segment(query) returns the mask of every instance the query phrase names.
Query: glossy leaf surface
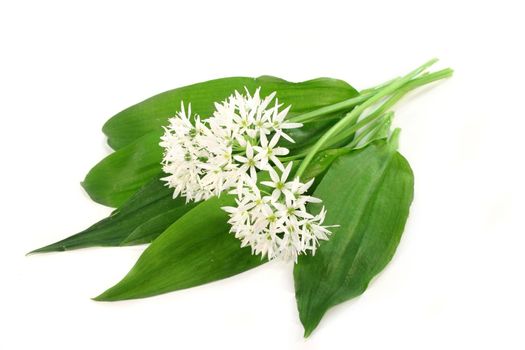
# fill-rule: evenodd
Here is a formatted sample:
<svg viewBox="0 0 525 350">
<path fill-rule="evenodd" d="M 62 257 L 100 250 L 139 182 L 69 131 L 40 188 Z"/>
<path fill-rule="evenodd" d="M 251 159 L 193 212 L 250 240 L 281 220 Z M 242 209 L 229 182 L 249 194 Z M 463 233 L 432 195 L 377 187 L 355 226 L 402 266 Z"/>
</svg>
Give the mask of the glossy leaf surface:
<svg viewBox="0 0 525 350">
<path fill-rule="evenodd" d="M 296 297 L 301 321 L 307 336 L 314 330 L 327 310 L 336 305 L 359 295 L 365 291 L 371 279 L 382 270 L 392 258 L 402 234 L 413 196 L 413 174 L 407 161 L 396 151 L 394 145 L 379 140 L 365 148 L 339 157 L 332 165 L 316 189 L 314 196 L 323 199 L 323 204 L 327 210 L 325 224 L 336 224 L 341 226 L 332 228 L 332 235 L 329 241 L 322 242 L 315 256 L 301 256 L 294 270 Z M 314 212 L 320 208 L 312 206 Z"/>
<path fill-rule="evenodd" d="M 292 105 L 290 116 L 296 115 L 356 96 L 358 92 L 344 81 L 327 78 L 320 78 L 298 83 L 289 82 L 282 79 L 268 76 L 263 76 L 258 78 L 242 77 L 221 78 L 170 90 L 147 99 L 122 111 L 111 118 L 104 124 L 103 131 L 107 135 L 109 145 L 115 149 L 119 149 L 131 143 L 142 136 L 152 132 L 160 133 L 167 122 L 168 118 L 174 116 L 180 109 L 181 100 L 186 104 L 191 102 L 192 110 L 203 118 L 207 117 L 214 111 L 214 102 L 219 102 L 227 98 L 236 90 L 244 93 L 245 86 L 252 94 L 256 88 L 261 87 L 261 95 L 264 96 L 276 90 L 278 99 L 286 105 Z"/>
<path fill-rule="evenodd" d="M 112 207 L 118 207 L 153 176 L 161 172 L 160 162 L 162 158 L 162 149 L 158 146 L 162 132 L 162 126 L 166 124 L 169 117 L 174 115 L 180 108 L 180 100 L 191 101 L 193 111 L 206 116 L 214 109 L 213 102 L 222 100 L 236 89 L 243 89 L 245 85 L 253 91 L 257 87 L 261 86 L 263 95 L 276 90 L 280 103 L 292 106 L 289 115 L 293 116 L 344 100 L 358 95 L 357 91 L 345 82 L 335 79 L 321 78 L 299 83 L 292 83 L 273 77 L 254 78 L 225 78 L 169 91 L 151 98 L 127 109 L 111 119 L 104 128 L 113 146 L 123 147 L 100 162 L 89 172 L 83 183 L 84 188 L 94 201 Z M 290 130 L 289 134 L 295 139 L 295 143 L 284 142 L 283 145 L 290 149 L 303 148 L 316 140 L 324 130 L 334 123 L 338 113 L 333 113 L 322 117 L 319 121 L 305 124 L 302 128 Z"/>
<path fill-rule="evenodd" d="M 138 226 L 121 242 L 121 245 L 131 245 L 142 244 L 151 242 L 163 232 L 167 228 L 191 209 L 195 207 L 198 203 L 193 202 L 167 210 L 159 214 Z"/>
<path fill-rule="evenodd" d="M 162 150 L 159 144 L 159 136 L 154 133 L 145 135 L 123 148 L 111 154 L 105 158 L 89 171 L 82 183 L 83 187 L 88 194 L 95 202 L 111 207 L 118 207 L 124 204 L 132 195 L 149 181 L 162 173 L 160 163 L 162 159 Z"/>
<path fill-rule="evenodd" d="M 181 216 L 195 206 L 195 203 L 186 204 L 184 199 L 180 198 L 172 199 L 173 191 L 165 186 L 159 179 L 155 178 L 138 192 L 120 208 L 104 219 L 79 233 L 60 241 L 33 251 L 32 253 L 38 253 L 69 250 L 97 246 L 119 246 L 132 233 L 139 229 L 141 233 L 140 237 L 126 242 L 126 244 L 137 244 L 150 242 Z M 156 218 L 160 215 L 164 215 L 164 220 L 160 221 Z M 154 223 L 147 225 L 153 219 Z"/>
<path fill-rule="evenodd" d="M 268 261 L 258 256 L 251 255 L 249 247 L 241 248 L 239 240 L 229 233 L 228 215 L 220 207 L 234 205 L 234 199 L 229 195 L 223 194 L 220 198 L 214 197 L 199 204 L 169 227 L 146 249 L 136 264 L 123 280 L 96 299 L 110 301 L 150 296 L 199 285 L 231 276 L 260 265 Z M 307 168 L 309 176 L 314 177 L 326 171 L 332 162 L 325 162 L 320 166 L 316 164 L 311 171 Z M 269 180 L 268 172 L 264 172 L 259 175 L 258 181 Z M 127 239 L 132 241 L 141 234 L 133 234 Z M 141 232 L 141 226 L 135 232 Z M 155 219 L 149 221 L 154 224 Z"/>
<path fill-rule="evenodd" d="M 227 222 L 228 216 L 220 207 L 227 205 L 232 205 L 233 197 L 224 195 L 219 198 L 215 197 L 203 202 L 193 209 L 172 225 L 147 248 L 129 273 L 116 285 L 94 299 L 100 301 L 112 301 L 146 297 L 191 287 L 232 276 L 257 266 L 265 262 L 258 256 L 251 255 L 250 248 L 240 248 L 240 241 L 228 232 L 230 227 Z"/>
<path fill-rule="evenodd" d="M 291 116 L 306 112 L 356 96 L 358 92 L 344 81 L 326 78 L 321 78 L 298 83 L 291 83 L 278 78 L 268 77 L 255 78 L 227 78 L 210 81 L 172 90 L 153 97 L 127 109 L 109 120 L 104 127 L 104 132 L 108 135 L 110 144 L 119 150 L 105 158 L 90 171 L 82 184 L 89 195 L 95 202 L 112 207 L 117 207 L 123 203 L 150 179 L 161 172 L 160 162 L 162 158 L 162 150 L 159 145 L 163 125 L 167 124 L 167 119 L 175 114 L 180 108 L 180 100 L 191 101 L 193 111 L 205 117 L 213 111 L 215 101 L 220 101 L 230 95 L 235 89 L 242 90 L 245 86 L 253 92 L 260 85 L 262 96 L 276 90 L 280 103 L 292 106 L 289 115 Z M 302 128 L 289 131 L 296 143 L 286 142 L 285 146 L 291 150 L 304 147 L 312 143 L 329 127 L 335 122 L 333 117 L 339 115 L 337 113 L 324 116 L 319 122 L 305 124 Z"/>
</svg>

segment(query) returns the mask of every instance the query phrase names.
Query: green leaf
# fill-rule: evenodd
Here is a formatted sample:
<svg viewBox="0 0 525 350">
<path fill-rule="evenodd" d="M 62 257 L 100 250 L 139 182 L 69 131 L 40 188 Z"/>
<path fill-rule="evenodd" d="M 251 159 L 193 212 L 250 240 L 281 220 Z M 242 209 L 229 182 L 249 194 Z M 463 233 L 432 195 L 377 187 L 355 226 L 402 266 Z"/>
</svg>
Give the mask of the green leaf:
<svg viewBox="0 0 525 350">
<path fill-rule="evenodd" d="M 121 242 L 121 245 L 133 245 L 147 243 L 151 242 L 155 239 L 167 228 L 191 209 L 198 204 L 194 202 L 190 202 L 183 206 L 174 208 L 161 213 L 138 226 Z"/>
<path fill-rule="evenodd" d="M 332 104 L 358 95 L 356 90 L 344 81 L 327 78 L 320 78 L 298 83 L 293 83 L 274 77 L 263 76 L 258 78 L 240 77 L 223 78 L 199 83 L 175 89 L 156 95 L 126 109 L 109 119 L 103 127 L 103 132 L 108 136 L 108 144 L 116 150 L 130 144 L 140 137 L 153 131 L 160 132 L 162 126 L 166 125 L 168 118 L 173 116 L 180 108 L 181 101 L 192 104 L 192 110 L 204 118 L 209 116 L 213 111 L 215 102 L 224 100 L 236 90 L 243 91 L 245 86 L 251 93 L 260 86 L 263 96 L 277 90 L 279 100 L 288 105 L 292 104 L 291 116 Z"/>
<path fill-rule="evenodd" d="M 350 150 L 342 149 L 330 149 L 317 153 L 309 164 L 302 176 L 303 181 L 306 182 L 315 177 L 314 189 L 320 183 L 326 172 L 334 161 L 341 155 L 346 154 L 350 152 Z"/>
<path fill-rule="evenodd" d="M 101 204 L 112 207 L 119 207 L 139 189 L 153 178 L 161 174 L 162 148 L 158 145 L 161 137 L 156 133 L 150 133 L 141 137 L 125 147 L 111 154 L 105 158 L 89 171 L 82 183 L 83 188 L 94 201 Z"/>
<path fill-rule="evenodd" d="M 110 301 L 145 297 L 191 287 L 228 277 L 265 263 L 266 259 L 251 255 L 249 248 L 240 248 L 240 241 L 229 233 L 228 215 L 220 208 L 224 206 L 231 206 L 235 204 L 233 196 L 228 195 L 221 195 L 221 197 L 214 197 L 199 204 L 166 229 L 144 252 L 136 264 L 124 279 L 115 286 L 95 299 L 102 301 Z M 308 167 L 305 171 L 313 178 L 326 171 L 335 158 L 330 161 L 321 162 L 322 166 Z M 139 226 L 126 240 L 132 242 L 136 239 L 140 239 L 143 227 Z M 169 213 L 163 213 L 156 218 L 149 220 L 144 226 L 154 226 L 156 220 L 163 221 L 162 216 Z M 259 175 L 258 181 L 269 180 L 269 174 L 264 172 Z"/>
<path fill-rule="evenodd" d="M 108 217 L 95 224 L 83 231 L 65 239 L 30 252 L 37 253 L 62 251 L 97 246 L 117 246 L 150 243 L 160 235 L 163 231 L 198 204 L 193 202 L 187 203 L 181 198 L 172 198 L 173 190 L 164 185 L 158 176 L 145 185 L 125 203 Z M 318 161 L 312 162 L 312 169 L 307 168 L 307 174 L 312 177 L 317 176 L 326 170 L 334 159 L 335 151 L 326 151 L 331 155 L 330 162 L 323 157 Z M 259 175 L 261 181 L 266 180 L 267 172 Z"/>
<path fill-rule="evenodd" d="M 332 165 L 317 188 L 314 195 L 322 199 L 327 212 L 325 223 L 341 225 L 333 228 L 330 240 L 322 242 L 315 256 L 301 256 L 294 270 L 296 297 L 300 318 L 305 330 L 305 338 L 313 331 L 329 308 L 359 295 L 365 291 L 371 279 L 383 269 L 392 258 L 401 237 L 408 215 L 413 196 L 413 175 L 409 164 L 395 149 L 395 144 L 384 141 L 378 141 L 363 149 L 339 157 Z M 315 205 L 310 210 L 320 210 Z"/>
<path fill-rule="evenodd" d="M 280 102 L 291 106 L 290 115 L 306 112 L 356 96 L 358 92 L 343 81 L 326 78 L 316 79 L 300 83 L 290 83 L 276 78 L 262 77 L 257 79 L 249 78 L 226 78 L 169 91 L 151 98 L 130 108 L 114 117 L 106 124 L 105 129 L 114 140 L 144 132 L 149 132 L 128 144 L 104 159 L 89 172 L 83 183 L 84 188 L 93 200 L 101 204 L 113 207 L 119 206 L 150 179 L 161 172 L 162 149 L 158 146 L 162 132 L 161 126 L 166 124 L 168 117 L 173 116 L 180 107 L 181 96 L 192 102 L 192 110 L 196 112 L 203 111 L 210 113 L 213 108 L 213 102 L 228 96 L 235 88 L 242 89 L 245 85 L 249 88 L 262 87 L 262 94 L 276 91 Z M 324 116 L 322 121 L 305 124 L 302 128 L 290 130 L 290 135 L 295 138 L 296 143 L 282 143 L 291 150 L 305 147 L 319 138 L 323 131 L 335 122 L 338 113 Z M 178 100 L 177 104 L 172 104 L 170 99 Z M 220 93 L 225 94 L 222 98 L 217 97 Z M 190 92 L 196 95 L 194 100 Z"/>
<path fill-rule="evenodd" d="M 156 178 L 146 185 L 121 207 L 115 211 L 111 215 L 81 232 L 58 242 L 35 250 L 30 253 L 37 253 L 69 250 L 97 246 L 119 246 L 132 233 L 138 230 L 142 233 L 139 238 L 126 244 L 133 244 L 146 243 L 151 241 L 185 213 L 196 205 L 192 203 L 186 204 L 183 198 L 172 199 L 173 191 L 165 186 L 157 177 Z M 164 220 L 159 221 L 158 217 L 164 215 Z"/>
<path fill-rule="evenodd" d="M 186 214 L 172 225 L 163 233 L 146 249 L 130 272 L 117 284 L 94 299 L 100 301 L 113 301 L 147 297 L 159 294 L 191 287 L 232 276 L 257 266 L 265 262 L 258 256 L 252 255 L 249 248 L 240 248 L 240 241 L 231 234 L 227 234 L 231 226 L 227 223 L 228 215 L 220 207 L 234 204 L 232 196 L 223 195 L 219 198 L 214 197 L 200 204 Z"/>
</svg>

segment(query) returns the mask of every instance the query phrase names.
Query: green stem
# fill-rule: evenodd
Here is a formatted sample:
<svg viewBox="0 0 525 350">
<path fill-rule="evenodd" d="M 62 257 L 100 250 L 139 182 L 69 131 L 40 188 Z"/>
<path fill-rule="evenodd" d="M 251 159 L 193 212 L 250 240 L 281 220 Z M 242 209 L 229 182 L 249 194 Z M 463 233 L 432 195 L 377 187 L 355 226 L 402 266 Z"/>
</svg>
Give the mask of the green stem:
<svg viewBox="0 0 525 350">
<path fill-rule="evenodd" d="M 316 110 L 299 115 L 295 117 L 290 118 L 289 121 L 292 122 L 303 123 L 310 120 L 320 116 L 344 110 L 357 105 L 365 101 L 369 98 L 375 94 L 373 92 L 369 92 L 364 94 L 360 94 L 359 96 L 342 101 L 328 106 L 322 107 Z"/>
<path fill-rule="evenodd" d="M 291 156 L 278 158 L 283 162 L 286 162 L 294 160 L 303 158 L 309 154 L 311 149 L 310 147 L 307 151 Z M 370 118 L 366 118 L 361 121 L 357 123 L 350 128 L 349 127 L 350 132 L 351 130 L 355 131 L 359 129 L 359 128 L 363 126 L 371 120 Z M 360 115 L 357 115 L 352 117 L 349 121 L 350 124 L 356 121 L 359 116 Z M 343 119 L 351 113 L 349 111 Z"/>
<path fill-rule="evenodd" d="M 397 91 L 395 96 L 393 95 L 390 99 L 385 102 L 385 104 L 369 116 L 360 121 L 356 127 L 352 127 L 345 133 L 344 138 L 338 135 L 331 144 L 335 144 L 341 141 L 350 134 L 354 133 L 357 129 L 369 122 L 373 122 L 378 115 L 392 106 L 398 101 L 407 93 L 414 89 L 427 84 L 452 76 L 454 70 L 447 68 L 442 70 L 438 71 L 418 77 L 410 81 Z M 304 158 L 309 152 L 309 150 L 298 154 L 286 157 L 282 157 L 278 158 L 283 162 L 286 162 Z M 366 91 L 371 91 L 376 88 L 366 89 Z M 307 114 L 304 114 L 297 117 L 302 117 Z"/>
<path fill-rule="evenodd" d="M 373 136 L 383 127 L 387 124 L 391 122 L 394 112 L 390 111 L 381 115 L 378 121 L 372 123 L 365 128 L 347 145 L 342 148 L 345 149 L 353 149 L 364 139 L 368 136 Z"/>
<path fill-rule="evenodd" d="M 350 136 L 360 128 L 366 125 L 371 122 L 373 122 L 381 116 L 391 107 L 401 99 L 406 92 L 399 90 L 376 110 L 372 113 L 347 130 L 343 130 L 338 134 L 333 137 L 325 146 L 328 147 L 332 145 L 336 144 L 342 141 Z"/>
<path fill-rule="evenodd" d="M 344 150 L 349 150 L 354 149 L 357 144 L 367 136 L 374 137 L 379 130 L 387 124 L 391 122 L 391 118 L 395 112 L 390 111 L 380 116 L 378 121 L 375 121 L 366 126 L 366 127 L 360 134 L 347 145 L 339 149 Z M 284 157 L 279 157 L 281 162 L 285 163 L 299 159 L 304 158 L 309 152 L 304 152 L 292 156 Z"/>
<path fill-rule="evenodd" d="M 344 135 L 340 134 L 335 137 L 330 143 L 330 145 L 337 144 L 359 129 L 360 127 L 365 126 L 368 122 L 373 123 L 378 116 L 391 107 L 409 92 L 421 86 L 449 77 L 453 74 L 453 70 L 448 68 L 431 73 L 414 79 L 410 81 L 389 98 L 384 104 L 371 114 L 344 132 Z M 306 151 L 298 154 L 286 157 L 280 157 L 279 159 L 284 162 L 300 159 L 304 158 L 309 152 L 311 148 Z"/>
<path fill-rule="evenodd" d="M 279 157 L 279 159 L 283 164 L 287 162 L 303 158 L 305 157 L 306 153 L 300 153 L 295 155 L 286 157 Z"/>
<path fill-rule="evenodd" d="M 451 77 L 453 74 L 453 69 L 447 68 L 431 73 L 426 73 L 423 75 L 408 82 L 403 88 L 409 91 L 421 86 L 443 79 Z"/>
<path fill-rule="evenodd" d="M 392 79 L 383 83 L 370 88 L 365 89 L 360 91 L 360 94 L 372 92 L 374 92 L 384 87 L 385 87 L 395 81 L 395 80 L 400 78 L 401 77 L 396 77 L 398 78 Z"/>
<path fill-rule="evenodd" d="M 344 110 L 357 105 L 365 101 L 376 93 L 378 90 L 391 84 L 394 80 L 391 80 L 387 82 L 379 85 L 375 87 L 366 89 L 361 91 L 359 96 L 339 102 L 335 104 L 319 108 L 319 109 L 296 116 L 289 119 L 291 122 L 306 123 L 314 120 L 320 116 Z M 452 76 L 453 71 L 448 68 L 416 78 L 405 84 L 413 89 L 431 82 L 446 78 Z"/>
<path fill-rule="evenodd" d="M 379 125 L 375 128 L 369 136 L 371 140 L 376 139 L 378 138 L 378 134 L 383 130 L 387 130 L 387 134 L 390 130 L 390 128 L 394 114 L 394 113 L 395 112 L 392 111 L 385 113 L 385 117 L 384 120 L 380 121 Z M 355 145 L 352 145 L 352 141 L 347 147 L 355 148 Z"/>
<path fill-rule="evenodd" d="M 437 59 L 433 59 L 431 60 L 402 78 L 396 79 L 390 84 L 379 90 L 371 97 L 360 105 L 355 108 L 331 128 L 317 141 L 301 163 L 300 167 L 297 171 L 296 176 L 300 178 L 303 173 L 317 152 L 332 138 L 349 125 L 351 121 L 360 116 L 365 110 L 381 100 L 383 98 L 391 94 L 396 90 L 421 73 L 437 61 Z"/>
<path fill-rule="evenodd" d="M 359 122 L 360 125 L 364 125 L 387 111 L 406 95 L 408 93 L 416 88 L 444 78 L 450 77 L 453 72 L 451 69 L 445 69 L 429 74 L 427 74 L 421 77 L 410 81 L 392 94 L 390 98 L 374 112 Z M 358 129 L 351 128 L 343 131 L 330 140 L 330 145 L 336 144 L 353 134 Z"/>
</svg>

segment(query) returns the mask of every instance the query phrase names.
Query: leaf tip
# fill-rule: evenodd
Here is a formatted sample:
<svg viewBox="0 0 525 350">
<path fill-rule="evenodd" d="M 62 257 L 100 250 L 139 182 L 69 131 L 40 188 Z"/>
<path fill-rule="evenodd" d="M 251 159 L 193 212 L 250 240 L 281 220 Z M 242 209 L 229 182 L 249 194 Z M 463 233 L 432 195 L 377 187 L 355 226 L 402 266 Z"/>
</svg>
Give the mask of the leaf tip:
<svg viewBox="0 0 525 350">
<path fill-rule="evenodd" d="M 302 323 L 304 331 L 303 336 L 305 339 L 309 337 L 317 327 L 319 324 L 321 319 L 319 317 L 319 320 L 313 321 L 307 322 L 309 321 L 302 321 Z"/>
<path fill-rule="evenodd" d="M 89 298 L 93 301 L 98 301 L 96 302 L 105 301 L 103 297 L 103 295 L 104 293 L 101 294 L 95 297 Z"/>
<path fill-rule="evenodd" d="M 309 337 L 319 324 L 324 314 L 324 311 L 314 312 L 312 309 L 303 307 L 306 305 L 300 303 L 298 298 L 298 306 L 299 318 L 304 330 L 303 336 L 305 339 Z M 296 297 L 297 299 L 297 294 Z"/>
<path fill-rule="evenodd" d="M 396 150 L 399 146 L 399 136 L 401 132 L 401 129 L 399 128 L 395 128 L 397 129 L 394 129 L 388 140 L 388 142 L 391 147 L 391 149 Z"/>
<path fill-rule="evenodd" d="M 99 302 L 106 302 L 113 301 L 116 299 L 112 299 L 111 296 L 111 289 L 109 289 L 105 291 L 97 296 L 91 298 L 91 300 Z"/>
<path fill-rule="evenodd" d="M 305 326 L 304 331 L 303 337 L 305 338 L 305 339 L 309 337 L 315 328 L 306 328 Z"/>
<path fill-rule="evenodd" d="M 134 296 L 129 294 L 125 289 L 121 288 L 121 281 L 115 285 L 101 293 L 101 294 L 95 297 L 91 298 L 92 300 L 102 302 L 109 302 L 125 300 L 127 299 L 134 298 Z"/>
<path fill-rule="evenodd" d="M 26 257 L 34 254 L 38 253 L 38 249 L 35 249 L 35 250 L 27 252 L 25 255 Z"/>
<path fill-rule="evenodd" d="M 41 247 L 42 248 L 35 249 L 25 254 L 25 256 L 28 256 L 40 253 L 45 253 L 54 252 L 65 251 L 66 247 L 63 245 L 59 245 L 56 243 L 54 243 L 49 245 Z"/>
</svg>

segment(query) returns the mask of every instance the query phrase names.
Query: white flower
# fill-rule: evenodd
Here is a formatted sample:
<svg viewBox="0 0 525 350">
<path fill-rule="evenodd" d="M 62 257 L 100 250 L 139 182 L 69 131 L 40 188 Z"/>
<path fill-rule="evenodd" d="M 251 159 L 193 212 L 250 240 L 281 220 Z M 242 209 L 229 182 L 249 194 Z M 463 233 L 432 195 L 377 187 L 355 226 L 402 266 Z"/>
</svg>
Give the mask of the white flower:
<svg viewBox="0 0 525 350">
<path fill-rule="evenodd" d="M 239 155 L 235 155 L 234 159 L 241 164 L 240 169 L 239 167 L 240 172 L 246 173 L 249 171 L 250 178 L 252 178 L 255 182 L 257 178 L 256 173 L 257 169 L 266 169 L 266 163 L 261 162 L 262 156 L 261 154 L 254 155 L 254 150 L 252 145 L 249 142 L 246 146 L 245 156 Z"/>
<path fill-rule="evenodd" d="M 290 107 L 280 110 L 281 105 L 276 100 L 274 107 L 269 107 L 275 96 L 275 92 L 261 100 L 259 87 L 252 96 L 246 89 L 246 96 L 236 92 L 221 103 L 215 103 L 215 110 L 211 118 L 201 121 L 199 116 L 191 114 L 191 105 L 186 112 L 181 102 L 181 110 L 175 117 L 170 119 L 159 144 L 164 148 L 163 171 L 169 175 L 164 178 L 168 186 L 174 189 L 174 197 L 183 196 L 189 201 L 204 200 L 234 188 L 241 189 L 248 183 L 257 182 L 257 171 L 270 168 L 273 164 L 283 170 L 283 166 L 278 157 L 288 154 L 288 149 L 276 146 L 281 136 L 292 142 L 294 141 L 281 130 L 302 126 L 297 123 L 288 123 L 285 119 Z M 273 134 L 269 143 L 267 135 Z"/>
<path fill-rule="evenodd" d="M 274 188 L 272 195 L 272 199 L 277 200 L 282 193 L 288 196 L 293 196 L 289 189 L 293 183 L 285 183 L 290 173 L 292 165 L 291 161 L 284 170 L 280 178 L 277 173 L 273 168 L 269 168 L 268 171 L 270 175 L 271 181 L 262 181 L 261 184 L 270 187 Z"/>
<path fill-rule="evenodd" d="M 250 224 L 250 219 L 249 210 L 253 208 L 255 204 L 246 199 L 242 200 L 236 199 L 237 207 L 223 207 L 222 209 L 229 213 L 231 217 L 229 221 L 232 225 L 239 225 L 241 226 Z"/>
<path fill-rule="evenodd" d="M 241 241 L 241 246 L 250 246 L 253 254 L 258 254 L 269 259 L 297 260 L 298 255 L 311 251 L 314 255 L 320 240 L 328 240 L 330 233 L 329 226 L 323 226 L 326 212 L 323 207 L 317 215 L 309 213 L 306 207 L 307 203 L 320 203 L 319 199 L 306 194 L 313 182 L 303 183 L 296 179 L 286 182 L 293 166 L 290 162 L 279 176 L 275 170 L 270 168 L 268 172 L 273 181 L 264 181 L 260 184 L 274 188 L 273 193 L 267 196 L 261 197 L 261 192 L 254 182 L 246 183 L 244 187 L 235 191 L 237 207 L 226 207 L 222 208 L 230 215 L 231 232 Z"/>
<path fill-rule="evenodd" d="M 283 129 L 290 129 L 303 127 L 301 123 L 295 123 L 285 122 L 285 118 L 291 106 L 288 106 L 287 108 L 279 112 L 275 108 L 273 116 L 271 120 L 271 126 L 275 132 L 290 142 L 294 143 L 294 140 L 288 135 L 283 132 Z"/>
<path fill-rule="evenodd" d="M 280 134 L 276 133 L 269 142 L 264 132 L 260 137 L 261 146 L 254 146 L 254 148 L 261 156 L 262 161 L 265 165 L 269 163 L 269 161 L 273 162 L 279 169 L 283 170 L 284 168 L 283 163 L 276 157 L 286 155 L 290 152 L 287 148 L 281 147 L 276 147 L 278 140 L 279 142 Z"/>
<path fill-rule="evenodd" d="M 191 112 L 191 106 L 188 107 L 187 114 L 182 103 L 181 109 L 176 118 L 170 119 L 170 125 L 165 128 L 165 134 L 162 136 L 160 145 L 165 149 L 163 162 L 163 171 L 169 175 L 163 179 L 167 182 L 170 187 L 174 188 L 174 197 L 180 196 L 186 196 L 188 200 L 193 199 L 200 199 L 208 196 L 207 190 L 202 188 L 199 176 L 202 172 L 203 159 L 206 159 L 211 156 L 207 149 L 201 147 L 196 143 L 196 139 L 199 135 L 206 127 L 200 123 L 198 116 L 195 119 L 199 129 L 193 126 L 190 120 Z"/>
</svg>

